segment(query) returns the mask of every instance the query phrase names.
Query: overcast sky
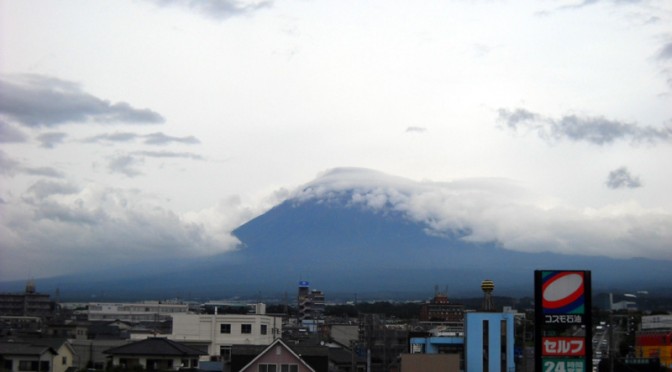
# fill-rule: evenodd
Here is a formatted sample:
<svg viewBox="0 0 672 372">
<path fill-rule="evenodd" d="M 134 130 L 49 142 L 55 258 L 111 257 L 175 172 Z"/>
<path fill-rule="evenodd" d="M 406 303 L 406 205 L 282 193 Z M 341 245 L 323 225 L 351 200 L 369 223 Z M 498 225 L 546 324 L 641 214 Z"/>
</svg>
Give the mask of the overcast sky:
<svg viewBox="0 0 672 372">
<path fill-rule="evenodd" d="M 166 254 L 180 257 L 213 255 L 236 247 L 231 230 L 287 197 L 316 195 L 329 188 L 360 187 L 357 201 L 376 209 L 388 203 L 414 220 L 429 222 L 432 232 L 469 228 L 475 241 L 498 241 L 507 249 L 672 259 L 672 2 L 667 0 L 483 1 L 154 0 L 102 1 L 0 0 L 0 281 L 69 273 L 101 261 L 115 264 Z"/>
</svg>

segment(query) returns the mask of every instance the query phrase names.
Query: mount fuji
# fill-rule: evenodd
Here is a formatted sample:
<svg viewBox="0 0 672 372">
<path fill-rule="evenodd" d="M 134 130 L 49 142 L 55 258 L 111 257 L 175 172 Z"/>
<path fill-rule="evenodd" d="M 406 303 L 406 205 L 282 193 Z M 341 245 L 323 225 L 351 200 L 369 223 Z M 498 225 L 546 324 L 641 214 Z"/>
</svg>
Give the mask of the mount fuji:
<svg viewBox="0 0 672 372">
<path fill-rule="evenodd" d="M 93 276 L 89 273 L 39 280 L 38 287 L 48 291 L 58 287 L 64 296 L 108 298 L 189 297 L 274 296 L 284 292 L 294 293 L 298 280 L 310 281 L 311 286 L 332 294 L 382 294 L 406 298 L 431 293 L 435 285 L 447 286 L 450 296 L 478 295 L 482 279 L 494 279 L 497 295 L 530 296 L 533 291 L 533 272 L 537 269 L 571 269 L 592 271 L 594 291 L 670 290 L 670 268 L 672 261 L 646 258 L 614 258 L 581 244 L 580 237 L 566 221 L 555 227 L 553 218 L 540 225 L 538 216 L 526 219 L 521 211 L 533 204 L 515 185 L 497 180 L 475 180 L 449 184 L 411 181 L 364 169 L 343 168 L 330 171 L 296 191 L 280 204 L 235 229 L 232 233 L 241 243 L 237 250 L 206 258 L 197 258 L 176 262 L 168 257 L 100 271 Z M 558 238 L 548 239 L 554 229 L 566 229 L 567 239 L 558 243 Z"/>
</svg>

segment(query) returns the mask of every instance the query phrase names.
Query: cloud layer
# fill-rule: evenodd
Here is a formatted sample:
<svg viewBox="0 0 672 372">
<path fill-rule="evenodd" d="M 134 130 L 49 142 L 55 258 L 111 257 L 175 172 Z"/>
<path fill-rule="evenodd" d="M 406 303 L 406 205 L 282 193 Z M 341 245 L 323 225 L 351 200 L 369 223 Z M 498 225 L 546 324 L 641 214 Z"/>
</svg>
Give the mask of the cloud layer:
<svg viewBox="0 0 672 372">
<path fill-rule="evenodd" d="M 638 188 L 642 186 L 642 184 L 639 178 L 631 175 L 629 170 L 625 167 L 621 167 L 614 170 L 609 173 L 606 183 L 607 186 L 612 189 L 627 188 Z"/>
<path fill-rule="evenodd" d="M 75 83 L 47 76 L 27 75 L 4 76 L 0 77 L 0 114 L 10 120 L 28 127 L 50 127 L 68 123 L 83 123 L 87 122 L 108 123 L 121 122 L 125 123 L 148 124 L 163 123 L 164 119 L 161 115 L 149 109 L 138 109 L 125 102 L 112 103 L 85 92 Z"/>
<path fill-rule="evenodd" d="M 293 196 L 299 200 L 341 198 L 344 192 L 353 190 L 349 203 L 366 207 L 376 211 L 390 210 L 403 213 L 408 219 L 426 224 L 428 233 L 438 235 L 449 233 L 468 233 L 463 239 L 475 242 L 497 242 L 506 249 L 529 252 L 550 251 L 561 253 L 588 255 L 603 255 L 608 251 L 610 256 L 625 258 L 642 257 L 672 260 L 670 245 L 672 241 L 672 215 L 663 211 L 643 208 L 633 201 L 596 209 L 574 207 L 558 203 L 546 198 L 532 197 L 530 192 L 509 181 L 501 179 L 467 179 L 447 183 L 417 182 L 363 169 L 345 169 L 329 171 L 315 181 L 298 190 Z M 637 187 L 638 180 L 629 175 L 628 171 L 616 170 L 612 181 L 616 187 Z"/>
<path fill-rule="evenodd" d="M 538 136 L 547 141 L 556 141 L 567 140 L 577 142 L 585 142 L 597 145 L 608 145 L 620 140 L 636 143 L 648 143 L 652 144 L 672 141 L 672 128 L 657 128 L 649 126 L 640 126 L 636 124 L 607 119 L 603 117 L 595 117 L 571 115 L 565 115 L 558 119 L 548 117 L 520 108 L 514 110 L 498 109 L 498 120 L 504 123 L 508 129 L 516 131 L 525 131 L 536 132 Z"/>
<path fill-rule="evenodd" d="M 0 249 L 2 256 L 0 263 L 0 280 L 70 273 L 93 267 L 103 262 L 109 265 L 150 260 L 156 256 L 178 258 L 211 255 L 233 249 L 239 243 L 229 232 L 253 215 L 252 211 L 243 207 L 237 198 L 226 199 L 211 208 L 179 215 L 161 206 L 158 200 L 137 190 L 127 190 L 95 184 L 78 185 L 65 181 L 41 181 L 36 182 L 19 198 L 7 197 L 0 205 L 0 213 L 3 217 L 0 227 Z"/>
<path fill-rule="evenodd" d="M 215 19 L 224 19 L 235 16 L 243 15 L 271 6 L 272 0 L 258 0 L 254 1 L 248 0 L 149 0 L 161 6 L 177 6 L 186 8 L 197 12 L 205 16 Z"/>
<path fill-rule="evenodd" d="M 143 135 L 144 134 L 139 134 L 127 132 L 117 132 L 115 133 L 110 133 L 102 134 L 90 137 L 84 140 L 84 142 L 91 143 L 109 142 L 114 143 L 118 143 L 131 142 L 137 139 L 141 139 L 144 144 L 153 145 L 166 145 L 174 143 L 189 144 L 199 144 L 200 140 L 193 136 L 180 137 L 170 136 L 161 132 L 157 132 Z"/>
</svg>

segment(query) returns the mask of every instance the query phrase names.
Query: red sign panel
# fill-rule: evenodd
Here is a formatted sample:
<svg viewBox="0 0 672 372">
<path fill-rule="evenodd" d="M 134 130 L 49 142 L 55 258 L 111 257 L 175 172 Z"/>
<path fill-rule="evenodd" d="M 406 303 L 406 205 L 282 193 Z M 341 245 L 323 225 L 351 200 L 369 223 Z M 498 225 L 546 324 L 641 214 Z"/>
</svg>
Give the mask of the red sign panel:
<svg viewBox="0 0 672 372">
<path fill-rule="evenodd" d="M 547 356 L 585 356 L 586 351 L 585 338 L 581 337 L 542 337 L 542 355 Z"/>
</svg>

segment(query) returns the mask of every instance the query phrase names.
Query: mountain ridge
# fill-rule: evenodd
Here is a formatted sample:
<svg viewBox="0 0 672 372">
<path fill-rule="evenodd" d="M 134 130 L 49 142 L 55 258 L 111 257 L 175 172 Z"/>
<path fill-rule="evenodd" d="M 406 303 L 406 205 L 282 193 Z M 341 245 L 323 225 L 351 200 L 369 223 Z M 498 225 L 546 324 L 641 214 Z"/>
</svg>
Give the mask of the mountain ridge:
<svg viewBox="0 0 672 372">
<path fill-rule="evenodd" d="M 39 288 L 59 289 L 62 294 L 74 293 L 81 298 L 99 299 L 116 295 L 123 297 L 156 298 L 209 296 L 210 298 L 293 292 L 299 280 L 309 280 L 313 286 L 331 293 L 430 293 L 434 285 L 447 286 L 452 295 L 472 296 L 480 294 L 480 280 L 491 279 L 497 284 L 496 295 L 532 296 L 534 269 L 568 269 L 593 271 L 593 287 L 597 290 L 629 291 L 659 289 L 670 291 L 669 261 L 642 258 L 618 259 L 604 256 L 560 254 L 549 247 L 535 252 L 512 251 L 496 240 L 473 239 L 473 228 L 461 219 L 441 220 L 440 209 L 428 202 L 430 212 L 416 209 L 407 202 L 413 192 L 427 185 L 359 169 L 341 169 L 327 173 L 295 192 L 291 197 L 235 229 L 232 233 L 241 243 L 237 250 L 210 257 L 175 260 L 170 257 L 161 257 L 151 262 L 138 262 L 119 267 L 102 268 L 86 273 L 36 280 Z M 0 283 L 0 290 L 19 290 L 25 282 Z"/>
</svg>

